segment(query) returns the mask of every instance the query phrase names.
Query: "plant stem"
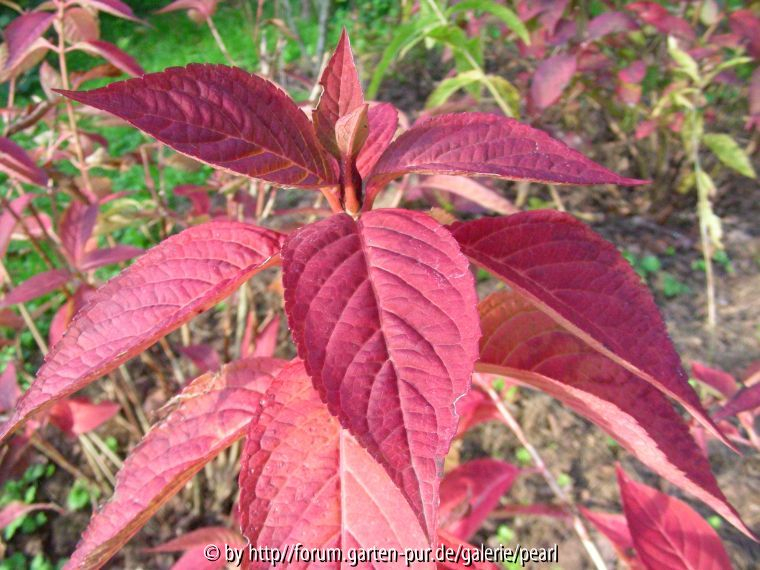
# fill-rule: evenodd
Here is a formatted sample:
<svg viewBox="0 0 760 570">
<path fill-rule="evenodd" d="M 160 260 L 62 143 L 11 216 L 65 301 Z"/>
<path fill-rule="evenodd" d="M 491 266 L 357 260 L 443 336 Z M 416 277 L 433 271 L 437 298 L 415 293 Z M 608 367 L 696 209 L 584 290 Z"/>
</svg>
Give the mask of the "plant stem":
<svg viewBox="0 0 760 570">
<path fill-rule="evenodd" d="M 212 35 L 220 50 L 223 54 L 229 65 L 234 66 L 236 65 L 235 61 L 232 58 L 227 49 L 225 44 L 214 23 L 212 17 L 209 16 L 206 20 L 208 26 L 210 30 Z"/>
<path fill-rule="evenodd" d="M 607 566 L 596 546 L 590 537 L 571 498 L 564 492 L 536 449 L 528 440 L 518 423 L 509 411 L 499 396 L 489 384 L 475 375 L 473 380 L 493 401 L 504 422 L 515 435 L 520 443 L 529 453 L 533 462 L 551 490 L 560 502 L 566 505 L 572 516 L 573 526 L 575 531 L 593 562 L 597 570 L 606 570 Z"/>
</svg>

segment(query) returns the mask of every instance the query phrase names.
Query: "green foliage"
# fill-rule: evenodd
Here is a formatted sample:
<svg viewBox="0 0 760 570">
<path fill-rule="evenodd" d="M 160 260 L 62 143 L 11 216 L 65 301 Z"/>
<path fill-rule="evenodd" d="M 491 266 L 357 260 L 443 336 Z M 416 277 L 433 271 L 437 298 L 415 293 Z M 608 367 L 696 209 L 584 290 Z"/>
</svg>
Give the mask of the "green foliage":
<svg viewBox="0 0 760 570">
<path fill-rule="evenodd" d="M 708 133 L 703 136 L 703 140 L 705 144 L 723 164 L 745 176 L 751 178 L 756 178 L 756 174 L 754 169 L 747 154 L 739 145 L 734 138 L 727 134 L 717 133 Z"/>
<path fill-rule="evenodd" d="M 53 475 L 56 467 L 52 464 L 36 464 L 29 467 L 24 473 L 20 479 L 6 481 L 0 495 L 0 508 L 16 501 L 20 501 L 26 504 L 30 504 L 36 502 L 39 487 L 43 481 Z M 3 535 L 6 540 L 10 540 L 18 532 L 25 534 L 32 533 L 47 522 L 47 516 L 44 512 L 36 511 L 17 518 L 4 528 Z"/>
</svg>

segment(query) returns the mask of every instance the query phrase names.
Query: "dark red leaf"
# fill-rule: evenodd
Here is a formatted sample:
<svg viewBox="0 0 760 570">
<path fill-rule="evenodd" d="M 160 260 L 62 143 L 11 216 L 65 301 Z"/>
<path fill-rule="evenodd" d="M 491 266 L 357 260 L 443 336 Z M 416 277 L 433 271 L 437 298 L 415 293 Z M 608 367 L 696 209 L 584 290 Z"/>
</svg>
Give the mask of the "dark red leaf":
<svg viewBox="0 0 760 570">
<path fill-rule="evenodd" d="M 609 11 L 594 17 L 588 24 L 586 31 L 588 40 L 594 41 L 610 34 L 634 30 L 638 27 L 630 16 L 623 12 L 613 11 Z"/>
<path fill-rule="evenodd" d="M 719 438 L 721 434 L 707 415 L 691 386 L 649 290 L 615 247 L 568 214 L 549 210 L 519 213 L 508 217 L 488 218 L 452 225 L 452 231 L 464 253 L 476 263 L 497 275 L 572 333 L 606 356 L 677 400 Z"/>
<path fill-rule="evenodd" d="M 344 27 L 337 46 L 326 67 L 320 79 L 323 91 L 313 115 L 314 125 L 319 139 L 325 147 L 338 157 L 339 153 L 336 141 L 335 127 L 339 119 L 349 114 L 364 104 L 363 94 L 357 71 L 355 66 L 349 38 Z"/>
<path fill-rule="evenodd" d="M 85 204 L 75 199 L 64 212 L 59 227 L 60 238 L 66 252 L 73 263 L 77 266 L 85 251 L 87 243 L 91 236 L 97 220 L 98 210 L 98 204 Z"/>
<path fill-rule="evenodd" d="M 50 346 L 54 346 L 62 337 L 66 329 L 75 315 L 90 299 L 94 295 L 95 291 L 90 285 L 82 284 L 77 289 L 73 297 L 67 300 L 58 310 L 55 314 L 51 322 L 48 338 Z"/>
<path fill-rule="evenodd" d="M 685 422 L 662 393 L 587 345 L 513 291 L 501 291 L 490 296 L 480 304 L 482 330 L 480 370 L 501 374 L 548 393 L 575 411 L 598 425 L 652 470 L 706 503 L 748 536 L 754 536 L 719 489 L 708 463 L 691 436 Z M 596 309 L 602 312 L 603 306 L 597 300 Z"/>
<path fill-rule="evenodd" d="M 428 215 L 416 212 L 386 209 L 367 212 L 356 221 L 343 213 L 305 227 L 290 235 L 283 248 L 283 280 L 288 320 L 296 345 L 317 388 L 333 414 L 378 459 L 411 503 L 430 537 L 434 537 L 439 466 L 457 429 L 452 403 L 468 390 L 479 337 L 473 280 L 466 261 L 448 232 Z"/>
<path fill-rule="evenodd" d="M 46 187 L 48 179 L 47 174 L 33 162 L 24 149 L 8 138 L 0 137 L 0 171 L 6 173 L 11 177 L 26 183 L 37 185 L 42 187 Z"/>
<path fill-rule="evenodd" d="M 647 570 L 635 556 L 633 540 L 625 516 L 621 514 L 608 513 L 592 511 L 583 507 L 579 507 L 580 511 L 586 519 L 590 521 L 598 531 L 610 541 L 620 557 L 625 561 L 632 570 Z"/>
<path fill-rule="evenodd" d="M 508 463 L 493 459 L 485 458 L 470 461 L 461 465 L 446 475 L 441 482 L 440 493 L 440 528 L 460 540 L 469 540 L 478 530 L 491 512 L 499 503 L 500 498 L 509 490 L 520 473 L 520 469 Z"/>
<path fill-rule="evenodd" d="M 34 382 L 23 396 L 10 419 L 3 424 L 0 434 L 5 438 L 33 413 L 78 390 L 117 367 L 190 319 L 222 300 L 249 278 L 266 266 L 279 249 L 281 236 L 273 231 L 235 222 L 215 221 L 186 230 L 166 240 L 149 251 L 121 274 L 99 289 L 85 308 L 79 312 L 61 341 L 48 355 Z"/>
<path fill-rule="evenodd" d="M 457 400 L 455 407 L 459 418 L 457 436 L 461 436 L 469 430 L 482 423 L 493 420 L 499 420 L 501 417 L 492 399 L 481 390 L 473 386 L 473 388 L 464 396 Z"/>
<path fill-rule="evenodd" d="M 737 393 L 719 410 L 712 416 L 716 422 L 721 420 L 738 414 L 747 411 L 752 411 L 760 407 L 760 382 L 749 387 L 744 388 Z"/>
<path fill-rule="evenodd" d="M 626 6 L 626 8 L 636 13 L 642 21 L 652 26 L 660 32 L 664 34 L 677 36 L 683 39 L 690 41 L 695 40 L 695 35 L 694 31 L 688 22 L 680 17 L 674 16 L 669 13 L 666 8 L 654 2 L 634 2 Z"/>
<path fill-rule="evenodd" d="M 371 104 L 368 111 L 369 134 L 356 160 L 357 169 L 362 178 L 366 178 L 395 135 L 398 125 L 398 111 L 391 103 L 382 103 L 378 104 Z"/>
<path fill-rule="evenodd" d="M 696 379 L 716 390 L 728 399 L 735 394 L 738 389 L 738 385 L 735 379 L 731 375 L 724 371 L 710 367 L 698 362 L 693 362 L 691 367 L 692 373 Z"/>
<path fill-rule="evenodd" d="M 666 568 L 670 570 L 724 570 L 733 568 L 720 539 L 713 528 L 697 513 L 688 505 L 682 501 L 664 494 L 650 487 L 631 480 L 618 464 L 617 471 L 620 492 L 625 514 L 636 551 L 643 563 L 649 568 Z"/>
<path fill-rule="evenodd" d="M 206 163 L 254 178 L 260 178 L 279 185 L 310 188 L 335 185 L 338 179 L 336 162 L 320 145 L 306 116 L 285 93 L 268 81 L 237 68 L 205 64 L 192 64 L 184 68 L 173 68 L 136 79 L 111 84 L 103 88 L 85 92 L 60 92 L 72 99 L 109 112 L 123 119 L 179 152 Z"/>
<path fill-rule="evenodd" d="M 750 9 L 743 9 L 733 12 L 729 17 L 729 23 L 733 32 L 748 41 L 749 47 L 748 51 L 751 56 L 757 59 L 760 58 L 760 18 Z"/>
<path fill-rule="evenodd" d="M 264 359 L 239 360 L 224 367 L 221 373 L 204 375 L 197 378 L 164 407 L 168 411 L 166 417 L 150 431 L 128 457 L 118 475 L 113 496 L 107 504 L 93 516 L 66 568 L 96 568 L 102 565 L 145 524 L 150 517 L 175 494 L 207 463 L 221 451 L 243 436 L 253 414 L 271 382 L 272 377 L 282 365 L 279 361 Z"/>
<path fill-rule="evenodd" d="M 28 279 L 11 290 L 4 298 L 0 299 L 0 307 L 5 307 L 20 303 L 24 303 L 56 290 L 68 282 L 72 275 L 65 269 L 53 269 L 38 274 Z"/>
<path fill-rule="evenodd" d="M 47 12 L 27 12 L 14 19 L 4 30 L 4 37 L 8 52 L 3 69 L 8 70 L 23 59 L 35 42 L 45 34 L 55 18 L 55 14 Z"/>
<path fill-rule="evenodd" d="M 96 404 L 85 398 L 71 398 L 58 401 L 51 409 L 48 418 L 56 427 L 71 437 L 75 437 L 93 430 L 109 420 L 118 413 L 120 407 L 117 403 L 107 401 Z"/>
<path fill-rule="evenodd" d="M 137 62 L 134 58 L 111 43 L 99 40 L 91 40 L 78 43 L 72 47 L 103 58 L 124 73 L 138 77 L 143 75 L 145 71 Z M 69 95 L 62 91 L 58 91 L 60 92 Z"/>
<path fill-rule="evenodd" d="M 138 247 L 126 245 L 117 245 L 111 248 L 100 249 L 89 252 L 85 254 L 80 265 L 80 269 L 84 271 L 90 271 L 107 265 L 120 263 L 134 258 L 146 252 Z"/>
<path fill-rule="evenodd" d="M 505 117 L 480 113 L 464 113 L 439 115 L 421 120 L 395 140 L 381 156 L 367 180 L 369 200 L 390 180 L 407 173 L 485 176 L 563 184 L 613 184 L 636 185 L 645 181 L 624 178 L 595 163 L 544 132 Z"/>
<path fill-rule="evenodd" d="M 530 100 L 533 107 L 539 111 L 551 106 L 559 99 L 575 73 L 577 67 L 576 56 L 572 54 L 560 54 L 551 57 L 541 62 L 536 70 L 531 82 L 530 93 Z"/>
<path fill-rule="evenodd" d="M 252 419 L 241 462 L 240 483 L 240 507 L 242 532 L 256 548 L 270 547 L 285 553 L 299 543 L 306 549 L 342 548 L 363 549 L 378 547 L 403 551 L 408 548 L 423 549 L 431 546 L 410 506 L 383 469 L 330 414 L 314 389 L 302 363 L 297 360 L 287 366 L 277 377 Z M 347 563 L 324 563 L 320 568 L 339 570 Z M 294 561 L 287 568 L 314 568 L 308 564 Z M 431 569 L 433 564 L 418 564 L 415 568 Z M 400 560 L 392 568 L 405 564 Z"/>
</svg>

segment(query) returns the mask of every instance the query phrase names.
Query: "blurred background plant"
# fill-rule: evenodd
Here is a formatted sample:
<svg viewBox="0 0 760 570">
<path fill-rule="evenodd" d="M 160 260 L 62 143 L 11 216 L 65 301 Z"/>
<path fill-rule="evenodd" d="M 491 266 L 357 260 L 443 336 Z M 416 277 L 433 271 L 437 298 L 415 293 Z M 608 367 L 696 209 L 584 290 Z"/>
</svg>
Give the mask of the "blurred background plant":
<svg viewBox="0 0 760 570">
<path fill-rule="evenodd" d="M 316 79 L 343 26 L 349 30 L 368 97 L 391 102 L 400 109 L 402 125 L 437 113 L 480 110 L 512 116 L 545 130 L 599 162 L 630 177 L 653 180 L 647 187 L 586 189 L 441 176 L 409 177 L 388 187 L 378 204 L 437 208 L 457 217 L 554 207 L 584 219 L 619 246 L 659 300 L 677 345 L 686 358 L 708 361 L 744 379 L 736 388 L 750 388 L 759 380 L 752 363 L 760 357 L 758 328 L 760 276 L 756 167 L 760 125 L 760 7 L 755 3 L 715 0 L 656 2 L 509 0 L 416 1 L 260 0 L 66 0 L 16 2 L 1 0 L 0 19 L 4 41 L 0 49 L 0 273 L 5 293 L 0 302 L 0 413 L 8 410 L 91 292 L 142 251 L 171 234 L 212 217 L 242 219 L 286 230 L 330 213 L 321 200 L 218 172 L 174 153 L 114 119 L 62 100 L 54 88 L 90 89 L 124 77 L 195 62 L 234 64 L 274 80 L 309 110 L 321 93 Z M 263 286 L 251 284 L 79 397 L 66 400 L 0 450 L 0 511 L 11 518 L 0 547 L 1 568 L 54 568 L 69 554 L 98 498 L 109 495 L 122 459 L 150 425 L 159 407 L 190 377 L 252 352 L 288 357 L 278 275 L 273 271 Z M 515 386 L 500 392 L 576 501 L 588 501 L 593 487 L 598 507 L 615 504 L 618 493 L 607 470 L 620 451 L 572 415 L 540 397 L 523 398 Z M 233 525 L 238 447 L 216 459 L 181 495 L 191 512 L 172 502 L 139 542 L 122 554 L 121 565 L 173 560 L 169 554 L 145 554 L 141 550 L 199 526 Z M 484 541 L 563 541 L 567 524 L 555 516 L 537 518 L 525 509 L 509 525 L 489 520 L 478 537 Z M 493 425 L 484 425 L 455 447 L 455 455 L 512 457 L 529 464 L 527 450 Z M 718 450 L 712 458 L 719 474 L 735 486 L 735 504 L 753 493 L 741 477 L 757 463 L 756 454 L 729 464 Z M 758 552 L 727 525 L 717 525 L 738 567 L 751 567 Z M 549 500 L 535 484 L 520 482 L 510 492 L 510 502 L 535 503 Z M 731 434 L 742 445 L 758 447 L 754 424 L 743 414 Z M 581 456 L 556 446 L 565 428 L 589 443 Z M 719 413 L 733 394 L 706 392 L 705 402 Z M 497 286 L 486 273 L 477 280 L 484 293 Z"/>
</svg>

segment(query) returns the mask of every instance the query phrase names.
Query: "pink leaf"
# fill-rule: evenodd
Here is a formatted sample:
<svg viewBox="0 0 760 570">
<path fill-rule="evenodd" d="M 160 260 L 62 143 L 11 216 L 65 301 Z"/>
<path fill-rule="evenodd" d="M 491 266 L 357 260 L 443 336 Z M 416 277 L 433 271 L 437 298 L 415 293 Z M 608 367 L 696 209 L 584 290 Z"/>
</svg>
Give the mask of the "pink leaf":
<svg viewBox="0 0 760 570">
<path fill-rule="evenodd" d="M 645 77 L 647 68 L 643 60 L 637 60 L 627 67 L 618 72 L 618 78 L 622 81 L 626 83 L 638 84 L 642 82 Z"/>
<path fill-rule="evenodd" d="M 320 79 L 323 91 L 313 115 L 314 126 L 318 136 L 323 145 L 335 155 L 339 156 L 336 140 L 335 128 L 338 120 L 360 107 L 364 104 L 364 98 L 357 71 L 355 66 L 349 38 L 344 27 L 337 46 L 328 63 Z"/>
<path fill-rule="evenodd" d="M 440 489 L 441 502 L 440 507 L 441 528 L 456 538 L 467 541 L 474 535 L 491 512 L 499 503 L 501 497 L 509 490 L 519 474 L 520 469 L 508 463 L 492 459 L 476 459 L 459 466 L 444 477 Z"/>
<path fill-rule="evenodd" d="M 5 327 L 13 329 L 19 329 L 25 325 L 23 319 L 10 309 L 0 309 L 0 327 Z"/>
<path fill-rule="evenodd" d="M 379 104 L 371 104 L 368 111 L 369 132 L 366 140 L 356 159 L 357 170 L 363 179 L 367 177 L 382 154 L 390 143 L 398 127 L 398 111 L 391 103 L 381 103 Z"/>
<path fill-rule="evenodd" d="M 192 361 L 199 373 L 204 373 L 208 371 L 217 371 L 221 366 L 221 362 L 217 351 L 212 347 L 206 344 L 197 344 L 179 348 L 181 353 Z M 248 355 L 241 355 L 244 357 Z"/>
<path fill-rule="evenodd" d="M 748 41 L 748 53 L 756 59 L 760 58 L 760 18 L 750 9 L 744 9 L 733 12 L 729 17 L 729 23 L 732 31 Z"/>
<path fill-rule="evenodd" d="M 11 240 L 14 230 L 17 224 L 17 218 L 23 217 L 23 211 L 35 196 L 31 194 L 24 194 L 10 202 L 10 208 L 4 209 L 0 215 L 0 258 L 4 257 Z M 0 170 L 2 163 L 0 158 Z"/>
<path fill-rule="evenodd" d="M 39 503 L 27 504 L 20 501 L 14 501 L 4 506 L 0 511 L 0 529 L 4 528 L 22 516 L 37 510 L 53 510 L 59 513 L 63 513 L 62 509 L 56 505 L 51 503 Z"/>
<path fill-rule="evenodd" d="M 137 79 L 114 83 L 103 88 L 85 92 L 60 92 L 72 99 L 109 112 L 123 119 L 179 152 L 206 163 L 240 174 L 269 181 L 278 185 L 310 188 L 335 185 L 338 180 L 336 161 L 322 149 L 306 116 L 285 93 L 268 81 L 237 68 L 204 64 L 192 64 L 184 68 L 173 68 Z"/>
<path fill-rule="evenodd" d="M 27 12 L 14 19 L 4 30 L 4 37 L 8 52 L 8 56 L 2 69 L 8 70 L 23 59 L 28 53 L 37 40 L 43 36 L 50 26 L 55 18 L 55 14 L 46 12 Z"/>
<path fill-rule="evenodd" d="M 98 212 L 98 204 L 85 204 L 75 199 L 64 212 L 60 222 L 59 231 L 61 241 L 69 257 L 73 263 L 78 264 L 84 254 L 87 243 L 91 236 L 97 220 Z"/>
<path fill-rule="evenodd" d="M 706 414 L 696 394 L 691 387 L 650 292 L 616 248 L 570 215 L 554 211 L 531 211 L 500 218 L 486 218 L 470 222 L 453 224 L 452 231 L 464 253 L 479 265 L 497 275 L 572 333 L 606 356 L 677 400 L 719 438 L 720 433 Z"/>
<path fill-rule="evenodd" d="M 499 570 L 500 567 L 491 562 L 472 562 L 465 565 L 462 554 L 465 551 L 472 551 L 471 558 L 476 559 L 478 548 L 449 534 L 444 531 L 439 531 L 439 548 L 445 548 L 445 551 L 451 555 L 447 558 L 454 558 L 454 560 L 448 560 L 438 561 L 436 566 L 437 570 Z M 458 557 L 459 561 L 455 561 Z"/>
<path fill-rule="evenodd" d="M 173 191 L 174 195 L 182 196 L 186 198 L 192 203 L 192 215 L 202 215 L 209 214 L 211 207 L 211 201 L 208 192 L 208 187 L 190 184 L 186 184 L 175 187 Z"/>
<path fill-rule="evenodd" d="M 460 176 L 437 175 L 427 177 L 421 181 L 420 186 L 424 188 L 442 190 L 461 197 L 476 204 L 492 212 L 507 215 L 520 211 L 511 202 L 486 186 L 468 178 Z"/>
<path fill-rule="evenodd" d="M 238 361 L 224 367 L 221 373 L 204 375 L 195 379 L 179 394 L 167 404 L 168 415 L 150 431 L 128 457 L 118 475 L 113 496 L 107 504 L 93 516 L 66 568 L 100 567 L 147 522 L 150 517 L 175 494 L 207 463 L 221 451 L 243 436 L 254 412 L 281 364 L 275 360 L 252 359 Z"/>
<path fill-rule="evenodd" d="M 760 407 L 760 383 L 742 389 L 738 392 L 719 410 L 712 416 L 716 422 L 721 420 L 738 414 L 747 411 L 752 411 Z"/>
<path fill-rule="evenodd" d="M 613 11 L 609 11 L 594 17 L 588 24 L 586 31 L 588 40 L 593 41 L 610 34 L 634 30 L 638 27 L 630 16 L 622 12 Z"/>
<path fill-rule="evenodd" d="M 196 11 L 205 19 L 211 17 L 214 13 L 219 0 L 174 0 L 174 1 L 154 13 L 161 14 L 181 10 Z"/>
<path fill-rule="evenodd" d="M 133 246 L 125 245 L 118 245 L 110 248 L 94 250 L 84 255 L 80 267 L 81 271 L 90 271 L 108 265 L 115 264 L 130 260 L 144 253 L 144 250 Z"/>
<path fill-rule="evenodd" d="M 159 339 L 223 299 L 253 275 L 266 266 L 280 248 L 280 235 L 272 231 L 235 222 L 213 221 L 187 230 L 166 240 L 149 251 L 122 273 L 98 290 L 85 308 L 79 312 L 63 338 L 48 355 L 34 382 L 23 396 L 10 419 L 3 424 L 0 434 L 5 438 L 33 413 L 50 405 L 56 400 L 82 388 L 148 347 Z"/>
<path fill-rule="evenodd" d="M 642 21 L 652 26 L 660 32 L 664 34 L 674 35 L 686 40 L 691 41 L 695 39 L 695 33 L 687 21 L 682 18 L 672 15 L 662 6 L 654 2 L 634 2 L 626 6 L 627 9 L 636 13 Z"/>
<path fill-rule="evenodd" d="M 125 3 L 120 0 L 77 0 L 78 3 L 87 6 L 91 6 L 100 11 L 119 17 L 137 22 L 144 23 L 144 21 L 136 17 L 131 8 Z"/>
<path fill-rule="evenodd" d="M 225 527 L 217 526 L 198 528 L 168 541 L 158 546 L 148 548 L 144 551 L 156 553 L 185 551 L 195 547 L 210 544 L 222 545 L 227 544 L 238 547 L 245 543 L 245 539 L 236 531 Z"/>
<path fill-rule="evenodd" d="M 99 24 L 96 16 L 88 10 L 78 7 L 71 7 L 66 10 L 64 14 L 64 25 L 63 27 L 65 40 L 71 44 L 83 41 L 98 40 L 100 36 Z"/>
<path fill-rule="evenodd" d="M 737 381 L 731 375 L 724 371 L 710 367 L 698 362 L 693 362 L 691 367 L 692 373 L 696 379 L 718 391 L 728 399 L 735 394 L 738 389 Z"/>
<path fill-rule="evenodd" d="M 618 464 L 617 473 L 623 507 L 636 551 L 644 565 L 649 568 L 667 568 L 671 570 L 725 570 L 733 567 L 715 530 L 697 513 L 683 501 L 664 494 L 650 487 L 631 480 Z"/>
<path fill-rule="evenodd" d="M 273 356 L 277 347 L 278 336 L 280 325 L 280 315 L 275 315 L 258 334 L 255 341 L 255 346 L 253 352 L 253 356 L 269 357 Z"/>
<path fill-rule="evenodd" d="M 0 171 L 6 173 L 11 177 L 26 183 L 33 184 L 45 188 L 48 180 L 47 174 L 33 162 L 24 149 L 8 138 L 0 137 Z"/>
<path fill-rule="evenodd" d="M 509 179 L 547 182 L 559 184 L 614 184 L 637 185 L 645 181 L 624 178 L 595 163 L 544 132 L 505 117 L 480 113 L 438 115 L 418 121 L 413 127 L 401 135 L 387 148 L 374 167 L 367 181 L 369 201 L 388 181 L 407 173 L 489 176 Z"/>
<path fill-rule="evenodd" d="M 93 430 L 109 420 L 118 413 L 120 407 L 117 403 L 107 401 L 96 404 L 85 398 L 72 398 L 59 401 L 51 408 L 48 418 L 56 427 L 71 437 L 75 437 Z"/>
<path fill-rule="evenodd" d="M 502 374 L 550 394 L 575 411 L 598 425 L 652 470 L 706 503 L 748 536 L 754 536 L 721 492 L 711 472 L 709 464 L 690 435 L 686 424 L 667 399 L 652 386 L 594 350 L 513 291 L 492 294 L 480 306 L 482 331 L 480 370 Z M 596 309 L 601 312 L 603 308 L 597 301 Z"/>
<path fill-rule="evenodd" d="M 468 390 L 479 336 L 473 278 L 451 235 L 429 216 L 416 212 L 386 209 L 367 212 L 357 221 L 342 213 L 303 228 L 289 236 L 282 250 L 286 311 L 294 340 L 317 389 L 343 425 L 379 460 L 410 502 L 430 536 L 434 537 L 438 485 L 437 470 L 457 429 L 452 403 Z"/>
<path fill-rule="evenodd" d="M 21 393 L 20 387 L 18 385 L 15 364 L 10 361 L 0 376 L 0 413 L 3 413 L 13 408 Z"/>
<path fill-rule="evenodd" d="M 101 57 L 123 72 L 138 77 L 144 75 L 145 71 L 134 58 L 111 43 L 99 40 L 91 40 L 78 43 L 73 46 L 75 48 L 96 56 Z M 75 99 L 77 98 L 68 93 L 60 90 L 58 91 Z"/>
<path fill-rule="evenodd" d="M 480 389 L 473 387 L 466 395 L 457 400 L 455 407 L 459 418 L 457 436 L 461 436 L 474 427 L 482 423 L 493 420 L 499 420 L 501 417 L 492 399 Z"/>
<path fill-rule="evenodd" d="M 602 534 L 610 541 L 620 557 L 625 561 L 632 570 L 645 570 L 644 566 L 635 557 L 633 540 L 624 514 L 604 513 L 605 512 L 592 511 L 583 507 L 579 507 L 580 511 L 586 519 L 590 521 L 598 531 Z"/>
<path fill-rule="evenodd" d="M 240 483 L 241 495 L 240 502 L 242 532 L 256 548 L 268 547 L 284 551 L 299 543 L 306 549 L 342 548 L 369 549 L 375 547 L 402 550 L 408 548 L 423 549 L 431 546 L 410 506 L 382 468 L 330 414 L 312 386 L 302 363 L 295 360 L 278 375 L 251 422 L 241 462 Z M 345 563 L 324 563 L 320 568 L 339 570 Z M 314 566 L 293 562 L 288 568 L 305 568 Z M 432 564 L 418 564 L 415 568 L 432 569 Z M 395 568 L 404 563 L 400 561 L 387 567 Z"/>
<path fill-rule="evenodd" d="M 533 106 L 540 111 L 554 104 L 559 99 L 575 73 L 577 67 L 576 56 L 571 54 L 560 54 L 551 57 L 541 62 L 532 78 L 530 90 L 530 99 Z"/>
<path fill-rule="evenodd" d="M 5 307 L 20 303 L 24 303 L 56 290 L 68 282 L 72 275 L 65 269 L 54 269 L 45 271 L 34 276 L 15 287 L 0 301 L 0 307 Z"/>
<path fill-rule="evenodd" d="M 48 338 L 50 346 L 54 346 L 62 337 L 66 329 L 75 315 L 89 300 L 94 294 L 94 289 L 90 286 L 82 283 L 77 289 L 73 297 L 67 300 L 58 310 L 55 314 L 51 322 Z"/>
</svg>

